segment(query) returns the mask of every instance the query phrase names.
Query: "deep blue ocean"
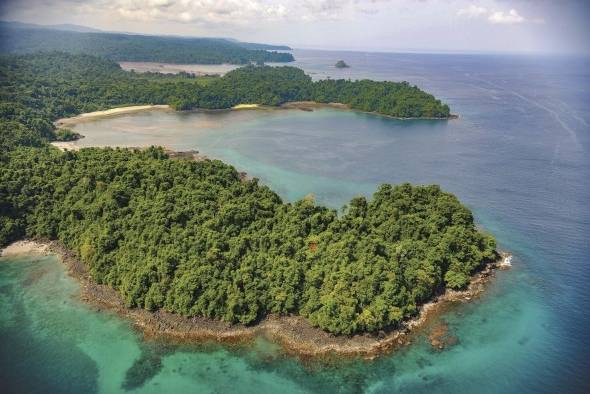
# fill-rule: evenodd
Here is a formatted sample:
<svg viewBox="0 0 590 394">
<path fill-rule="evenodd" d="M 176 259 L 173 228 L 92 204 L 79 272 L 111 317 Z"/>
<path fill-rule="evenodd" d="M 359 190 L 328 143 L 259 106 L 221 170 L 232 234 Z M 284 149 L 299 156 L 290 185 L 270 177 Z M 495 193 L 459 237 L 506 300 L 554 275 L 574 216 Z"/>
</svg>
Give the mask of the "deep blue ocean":
<svg viewBox="0 0 590 394">
<path fill-rule="evenodd" d="M 446 121 L 400 121 L 367 114 L 331 109 L 304 111 L 235 111 L 222 114 L 154 112 L 136 113 L 79 124 L 74 129 L 86 136 L 80 145 L 137 145 L 162 144 L 178 150 L 197 149 L 208 156 L 222 159 L 258 178 L 289 201 L 314 193 L 318 202 L 338 208 L 356 194 L 370 195 L 381 182 L 435 183 L 455 194 L 473 211 L 480 226 L 495 235 L 501 248 L 514 254 L 512 270 L 499 272 L 483 298 L 455 307 L 442 317 L 460 343 L 441 352 L 433 350 L 424 337 L 408 347 L 373 361 L 349 360 L 327 364 L 297 360 L 264 339 L 245 347 L 174 345 L 144 340 L 125 321 L 104 312 L 96 312 L 77 300 L 77 287 L 54 257 L 27 256 L 0 262 L 0 377 L 7 392 L 223 392 L 464 393 L 590 393 L 590 313 L 590 65 L 590 59 L 571 57 L 437 54 L 399 54 L 295 50 L 296 64 L 315 78 L 407 80 L 448 103 L 458 119 Z M 352 67 L 339 71 L 332 65 L 341 58 Z"/>
</svg>

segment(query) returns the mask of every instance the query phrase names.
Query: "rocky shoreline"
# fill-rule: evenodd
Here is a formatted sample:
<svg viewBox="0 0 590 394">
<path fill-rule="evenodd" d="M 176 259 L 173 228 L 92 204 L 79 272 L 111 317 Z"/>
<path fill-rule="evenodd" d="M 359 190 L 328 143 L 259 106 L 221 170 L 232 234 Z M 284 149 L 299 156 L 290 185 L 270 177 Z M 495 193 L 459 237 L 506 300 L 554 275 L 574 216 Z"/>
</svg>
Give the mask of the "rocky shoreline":
<svg viewBox="0 0 590 394">
<path fill-rule="evenodd" d="M 164 311 L 151 312 L 143 309 L 127 308 L 116 290 L 94 282 L 85 265 L 70 251 L 57 242 L 20 241 L 9 246 L 2 252 L 2 256 L 31 253 L 56 254 L 66 266 L 70 275 L 80 283 L 80 299 L 100 310 L 114 311 L 119 315 L 130 320 L 148 338 L 164 338 L 182 342 L 201 342 L 212 341 L 231 344 L 247 342 L 261 336 L 279 344 L 288 352 L 296 356 L 310 358 L 336 356 L 362 357 L 369 360 L 412 343 L 413 335 L 455 303 L 467 302 L 479 296 L 485 289 L 486 285 L 510 255 L 506 253 L 501 253 L 501 261 L 490 264 L 474 275 L 467 289 L 463 291 L 454 291 L 448 290 L 420 308 L 420 313 L 415 317 L 404 322 L 398 328 L 373 334 L 362 334 L 350 336 L 336 336 L 313 326 L 302 316 L 284 316 L 270 315 L 254 326 L 233 325 L 220 321 L 199 317 L 188 318 Z M 433 347 L 441 349 L 441 341 L 437 336 L 432 342 Z"/>
</svg>

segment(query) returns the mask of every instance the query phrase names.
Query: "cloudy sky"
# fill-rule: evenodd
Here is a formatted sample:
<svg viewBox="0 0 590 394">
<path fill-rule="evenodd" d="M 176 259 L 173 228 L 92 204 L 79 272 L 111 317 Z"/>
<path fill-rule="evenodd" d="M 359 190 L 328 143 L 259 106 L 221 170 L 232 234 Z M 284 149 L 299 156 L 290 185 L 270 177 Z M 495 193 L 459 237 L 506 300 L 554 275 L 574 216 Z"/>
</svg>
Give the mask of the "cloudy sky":
<svg viewBox="0 0 590 394">
<path fill-rule="evenodd" d="M 388 51 L 416 50 L 421 51 L 495 51 L 507 52 L 590 53 L 590 0 L 0 0 L 0 19 L 46 24 L 74 23 L 109 30 L 143 33 L 200 36 L 232 37 L 246 41 L 287 44 L 297 48 L 313 48 Z"/>
</svg>

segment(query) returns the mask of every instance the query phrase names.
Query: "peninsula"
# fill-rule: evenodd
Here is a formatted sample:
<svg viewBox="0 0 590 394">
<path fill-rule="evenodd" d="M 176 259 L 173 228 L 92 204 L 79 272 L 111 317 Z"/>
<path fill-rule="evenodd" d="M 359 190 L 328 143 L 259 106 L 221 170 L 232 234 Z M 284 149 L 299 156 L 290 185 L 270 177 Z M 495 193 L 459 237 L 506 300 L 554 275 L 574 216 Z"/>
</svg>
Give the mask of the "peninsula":
<svg viewBox="0 0 590 394">
<path fill-rule="evenodd" d="M 126 309 L 145 310 L 179 319 L 205 319 L 250 327 L 272 318 L 297 319 L 321 331 L 345 338 L 349 335 L 395 330 L 417 315 L 423 306 L 447 291 L 467 289 L 477 274 L 499 259 L 494 238 L 477 230 L 471 212 L 452 195 L 435 186 L 381 185 L 371 199 L 354 197 L 340 213 L 306 199 L 288 204 L 256 179 L 244 179 L 235 168 L 216 160 L 173 159 L 163 149 L 153 147 L 145 150 L 94 148 L 63 152 L 47 145 L 57 137 L 52 121 L 58 118 L 127 104 L 148 105 L 170 104 L 174 108 L 228 108 L 241 104 L 277 105 L 311 98 L 318 102 L 342 102 L 351 107 L 391 115 L 448 118 L 449 107 L 409 83 L 331 80 L 314 82 L 299 69 L 291 67 L 244 67 L 219 78 L 200 79 L 193 76 L 139 75 L 121 70 L 115 62 L 91 56 L 46 53 L 2 58 L 0 69 L 5 78 L 0 107 L 2 211 L 0 218 L 0 247 L 23 238 L 53 240 L 86 269 L 93 283 L 115 291 Z M 28 91 L 40 92 L 32 102 Z"/>
</svg>

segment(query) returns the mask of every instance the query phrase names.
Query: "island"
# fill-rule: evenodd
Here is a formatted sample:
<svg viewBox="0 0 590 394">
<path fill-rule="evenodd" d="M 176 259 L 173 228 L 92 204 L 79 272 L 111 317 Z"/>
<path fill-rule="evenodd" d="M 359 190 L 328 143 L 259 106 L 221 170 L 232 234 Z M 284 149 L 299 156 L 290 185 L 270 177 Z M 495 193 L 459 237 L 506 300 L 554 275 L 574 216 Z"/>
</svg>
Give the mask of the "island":
<svg viewBox="0 0 590 394">
<path fill-rule="evenodd" d="M 0 100 L 1 184 L 0 247 L 24 238 L 53 242 L 93 287 L 113 292 L 128 315 L 139 316 L 142 328 L 165 334 L 189 324 L 188 332 L 209 332 L 219 321 L 230 325 L 228 330 L 245 330 L 262 325 L 283 333 L 294 319 L 307 330 L 317 330 L 318 343 L 337 337 L 346 351 L 348 336 L 394 332 L 421 313 L 430 302 L 450 292 L 468 289 L 499 258 L 494 237 L 477 229 L 471 212 L 453 195 L 434 185 L 380 185 L 371 198 L 355 197 L 339 211 L 316 204 L 312 198 L 286 203 L 273 191 L 221 161 L 169 155 L 163 148 L 135 149 L 90 148 L 63 152 L 48 145 L 50 141 L 71 136 L 55 130 L 54 121 L 61 117 L 132 104 L 143 105 L 169 104 L 175 108 L 229 108 L 241 104 L 275 105 L 309 99 L 322 103 L 340 102 L 352 108 L 394 116 L 448 118 L 449 107 L 409 83 L 333 80 L 312 81 L 302 70 L 292 67 L 247 66 L 220 77 L 202 79 L 191 75 L 137 74 L 123 71 L 111 60 L 87 55 L 59 53 L 38 53 L 2 57 L 0 67 L 4 80 Z M 88 293 L 88 299 L 99 298 L 98 291 Z"/>
<path fill-rule="evenodd" d="M 335 67 L 338 68 L 349 68 L 350 66 L 342 60 L 340 60 L 336 62 Z"/>
</svg>

